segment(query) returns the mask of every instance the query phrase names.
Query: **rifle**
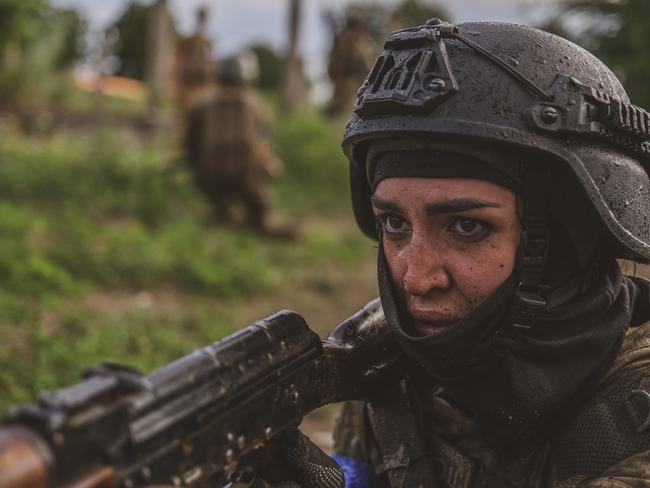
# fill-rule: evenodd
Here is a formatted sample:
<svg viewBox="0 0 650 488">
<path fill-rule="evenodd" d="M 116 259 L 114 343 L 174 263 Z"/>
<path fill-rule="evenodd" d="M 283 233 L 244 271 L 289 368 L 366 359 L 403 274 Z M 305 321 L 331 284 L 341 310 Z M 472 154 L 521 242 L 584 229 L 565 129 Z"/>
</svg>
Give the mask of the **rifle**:
<svg viewBox="0 0 650 488">
<path fill-rule="evenodd" d="M 278 433 L 299 423 L 305 414 L 327 403 L 366 398 L 400 369 L 401 356 L 386 325 L 379 301 L 374 300 L 338 326 L 326 341 L 321 341 L 298 313 L 282 311 L 254 323 L 223 339 L 173 362 L 145 376 L 129 366 L 107 363 L 87 371 L 82 382 L 60 390 L 41 394 L 36 404 L 20 407 L 10 412 L 0 433 L 0 488 L 39 488 L 52 487 L 89 488 L 110 487 L 131 488 L 145 485 L 222 486 L 239 461 L 267 446 Z"/>
</svg>

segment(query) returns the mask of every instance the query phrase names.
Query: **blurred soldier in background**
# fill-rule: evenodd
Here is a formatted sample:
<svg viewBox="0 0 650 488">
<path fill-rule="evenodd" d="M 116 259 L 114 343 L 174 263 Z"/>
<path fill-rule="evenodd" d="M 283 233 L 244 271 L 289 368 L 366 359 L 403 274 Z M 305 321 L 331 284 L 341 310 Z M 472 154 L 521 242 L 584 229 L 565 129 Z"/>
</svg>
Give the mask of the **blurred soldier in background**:
<svg viewBox="0 0 650 488">
<path fill-rule="evenodd" d="M 282 164 L 274 155 L 266 137 L 270 115 L 266 107 L 246 82 L 240 58 L 233 58 L 222 61 L 220 68 L 217 87 L 197 101 L 188 114 L 186 123 L 185 144 L 188 159 L 198 187 L 209 198 L 219 222 L 234 222 L 233 210 L 236 205 L 242 206 L 244 222 L 259 233 L 280 237 L 293 237 L 292 231 L 270 226 L 268 220 L 268 201 L 265 186 L 269 179 L 281 172 Z"/>
<path fill-rule="evenodd" d="M 181 39 L 177 47 L 176 61 L 177 98 L 179 108 L 183 113 L 190 109 L 193 103 L 204 93 L 210 89 L 213 83 L 215 67 L 212 58 L 212 47 L 210 39 L 205 34 L 208 18 L 208 12 L 206 8 L 199 8 L 197 12 L 196 28 L 194 34 L 188 37 Z"/>
<path fill-rule="evenodd" d="M 333 84 L 333 95 L 327 110 L 327 115 L 331 117 L 347 116 L 354 105 L 358 88 L 364 80 L 374 61 L 374 51 L 366 28 L 361 19 L 355 16 L 349 16 L 343 29 L 335 36 L 329 56 L 328 73 Z"/>
</svg>

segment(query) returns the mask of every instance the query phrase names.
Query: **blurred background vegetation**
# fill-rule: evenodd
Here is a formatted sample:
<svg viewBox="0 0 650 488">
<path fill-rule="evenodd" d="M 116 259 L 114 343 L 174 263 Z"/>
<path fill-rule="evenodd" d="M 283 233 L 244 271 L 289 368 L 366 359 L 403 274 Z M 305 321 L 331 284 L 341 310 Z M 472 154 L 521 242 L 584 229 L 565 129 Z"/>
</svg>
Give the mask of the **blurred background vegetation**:
<svg viewBox="0 0 650 488">
<path fill-rule="evenodd" d="M 221 226 L 211 220 L 207 204 L 197 192 L 179 150 L 178 119 L 169 98 L 152 99 L 149 85 L 151 57 L 147 34 L 155 4 L 132 2 L 118 19 L 99 36 L 90 36 L 86 22 L 76 10 L 55 8 L 45 0 L 0 0 L 0 301 L 0 415 L 12 404 L 33 400 L 37 392 L 76 381 L 84 367 L 108 358 L 133 364 L 147 371 L 280 308 L 295 308 L 324 333 L 375 295 L 374 245 L 358 233 L 349 210 L 346 161 L 338 148 L 345 121 L 324 119 L 320 109 L 307 100 L 296 110 L 282 111 L 282 86 L 286 81 L 286 54 L 259 42 L 250 43 L 259 73 L 254 82 L 274 110 L 273 146 L 286 167 L 285 175 L 272 184 L 273 210 L 285 220 L 301 223 L 301 237 L 297 242 L 262 239 L 243 228 Z M 624 81 L 634 102 L 650 108 L 650 65 L 646 62 L 650 21 L 650 3 L 646 0 L 557 0 L 545 13 L 539 24 L 584 45 L 606 61 Z M 373 2 L 355 2 L 344 10 L 323 12 L 323 19 L 335 34 L 350 15 L 362 17 L 377 47 L 388 29 L 422 23 L 433 15 L 450 19 L 444 3 L 406 0 L 387 6 Z M 173 23 L 169 31 L 173 39 L 180 37 Z"/>
<path fill-rule="evenodd" d="M 648 82 L 650 78 L 650 65 L 645 61 L 650 43 L 650 2 L 645 0 L 557 0 L 547 18 L 540 23 L 539 27 L 558 34 L 575 42 L 591 51 L 611 68 L 623 83 L 633 102 L 647 109 L 650 109 L 650 90 Z"/>
</svg>

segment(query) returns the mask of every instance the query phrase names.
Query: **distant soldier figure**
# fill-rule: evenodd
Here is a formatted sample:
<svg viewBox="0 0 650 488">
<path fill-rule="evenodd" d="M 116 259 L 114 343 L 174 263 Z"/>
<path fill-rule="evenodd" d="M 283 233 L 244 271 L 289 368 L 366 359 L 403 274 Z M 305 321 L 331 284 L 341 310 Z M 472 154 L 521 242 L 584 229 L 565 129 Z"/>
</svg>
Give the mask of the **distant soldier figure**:
<svg viewBox="0 0 650 488">
<path fill-rule="evenodd" d="M 219 85 L 209 94 L 205 96 L 192 107 L 187 117 L 185 143 L 188 159 L 193 171 L 197 185 L 213 205 L 218 220 L 224 222 L 234 222 L 233 211 L 236 205 L 243 207 L 245 223 L 260 233 L 280 235 L 280 230 L 271 228 L 268 222 L 268 204 L 265 186 L 268 180 L 280 171 L 281 163 L 276 159 L 264 134 L 267 130 L 268 110 L 253 90 L 245 81 L 240 59 L 228 59 L 221 63 L 218 79 Z"/>
<path fill-rule="evenodd" d="M 335 36 L 332 48 L 330 52 L 328 66 L 328 73 L 333 84 L 334 91 L 326 113 L 331 117 L 347 116 L 354 104 L 357 91 L 374 62 L 374 53 L 367 30 L 361 20 L 353 15 L 347 18 L 345 26 L 339 34 Z"/>
<path fill-rule="evenodd" d="M 176 62 L 177 93 L 179 108 L 184 112 L 188 110 L 194 102 L 213 85 L 214 75 L 214 62 L 212 58 L 212 47 L 210 39 L 205 35 L 208 17 L 208 10 L 200 7 L 197 11 L 196 28 L 194 34 L 188 37 L 181 39 L 177 47 Z"/>
</svg>

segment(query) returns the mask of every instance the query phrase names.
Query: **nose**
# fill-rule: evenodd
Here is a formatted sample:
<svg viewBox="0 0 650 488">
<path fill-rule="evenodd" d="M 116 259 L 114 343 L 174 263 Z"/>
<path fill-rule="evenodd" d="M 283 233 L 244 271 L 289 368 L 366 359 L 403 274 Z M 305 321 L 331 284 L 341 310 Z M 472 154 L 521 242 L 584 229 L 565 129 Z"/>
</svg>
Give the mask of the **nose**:
<svg viewBox="0 0 650 488">
<path fill-rule="evenodd" d="M 435 290 L 440 291 L 444 291 L 450 289 L 452 281 L 443 254 L 434 245 L 414 236 L 408 251 L 405 273 L 403 277 L 403 284 L 405 292 L 413 296 L 422 297 Z"/>
</svg>

